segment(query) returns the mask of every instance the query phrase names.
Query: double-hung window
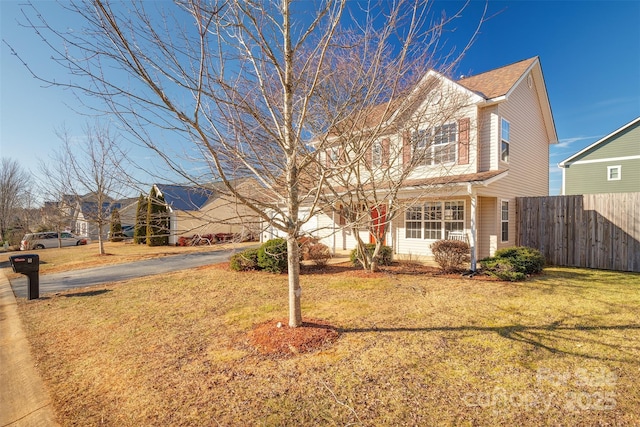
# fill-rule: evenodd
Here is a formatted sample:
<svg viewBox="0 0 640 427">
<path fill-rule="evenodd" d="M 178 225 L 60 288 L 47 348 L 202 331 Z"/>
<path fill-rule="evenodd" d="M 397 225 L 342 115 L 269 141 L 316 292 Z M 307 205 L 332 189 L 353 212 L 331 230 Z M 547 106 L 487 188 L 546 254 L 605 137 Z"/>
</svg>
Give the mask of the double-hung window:
<svg viewBox="0 0 640 427">
<path fill-rule="evenodd" d="M 424 239 L 430 239 L 437 240 L 442 239 L 442 206 L 440 202 L 427 202 L 424 206 L 425 214 L 424 231 L 425 229 Z"/>
<path fill-rule="evenodd" d="M 607 180 L 610 181 L 617 180 L 621 180 L 621 165 L 618 165 L 614 166 L 608 166 L 607 169 Z"/>
<path fill-rule="evenodd" d="M 372 160 L 372 165 L 375 166 L 381 166 L 383 162 L 382 160 L 383 154 L 382 142 L 381 141 L 377 141 L 372 144 L 371 150 Z"/>
<path fill-rule="evenodd" d="M 339 159 L 340 151 L 338 147 L 332 147 L 330 150 L 330 156 L 331 164 L 335 165 L 338 163 Z"/>
<path fill-rule="evenodd" d="M 405 220 L 406 238 L 415 238 L 420 239 L 422 236 L 421 232 L 422 228 L 422 206 L 412 206 L 407 209 L 405 213 Z"/>
<path fill-rule="evenodd" d="M 501 121 L 501 140 L 500 159 L 505 162 L 509 161 L 510 137 L 510 123 L 503 118 Z"/>
<path fill-rule="evenodd" d="M 506 243 L 509 239 L 509 201 L 502 201 L 501 204 L 501 241 Z"/>
<path fill-rule="evenodd" d="M 444 202 L 444 223 L 446 235 L 448 239 L 449 232 L 454 231 L 456 232 L 464 230 L 464 201 L 452 201 L 450 202 Z"/>
<path fill-rule="evenodd" d="M 433 139 L 433 164 L 443 164 L 455 162 L 457 131 L 457 123 L 452 123 L 439 126 L 434 128 Z"/>
<path fill-rule="evenodd" d="M 418 130 L 413 133 L 413 157 L 416 159 L 418 164 L 427 165 L 437 165 L 441 164 L 454 163 L 456 159 L 457 145 L 457 133 L 458 135 L 457 123 L 451 123 L 429 129 Z"/>
</svg>

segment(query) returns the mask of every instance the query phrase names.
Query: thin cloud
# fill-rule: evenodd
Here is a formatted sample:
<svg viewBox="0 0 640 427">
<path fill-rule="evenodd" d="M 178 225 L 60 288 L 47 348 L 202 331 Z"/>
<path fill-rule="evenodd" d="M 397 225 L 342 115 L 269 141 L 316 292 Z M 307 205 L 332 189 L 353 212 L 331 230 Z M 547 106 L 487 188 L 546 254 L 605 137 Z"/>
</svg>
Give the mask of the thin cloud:
<svg viewBox="0 0 640 427">
<path fill-rule="evenodd" d="M 577 136 L 579 137 L 566 138 L 562 139 L 556 144 L 554 148 L 567 148 L 571 145 L 577 142 L 588 140 L 592 140 L 594 141 L 601 138 L 603 136 Z"/>
</svg>

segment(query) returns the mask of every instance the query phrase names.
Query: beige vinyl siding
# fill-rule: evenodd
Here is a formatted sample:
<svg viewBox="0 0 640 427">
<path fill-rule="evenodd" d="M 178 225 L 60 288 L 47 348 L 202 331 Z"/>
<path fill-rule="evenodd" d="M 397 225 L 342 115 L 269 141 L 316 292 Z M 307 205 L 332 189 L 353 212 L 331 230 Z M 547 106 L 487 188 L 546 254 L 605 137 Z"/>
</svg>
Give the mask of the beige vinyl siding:
<svg viewBox="0 0 640 427">
<path fill-rule="evenodd" d="M 497 223 L 498 219 L 496 215 L 498 207 L 496 198 L 482 197 L 478 197 L 478 207 L 477 211 L 478 215 L 478 260 L 493 255 L 496 249 L 499 240 L 498 231 L 499 229 Z"/>
<path fill-rule="evenodd" d="M 640 159 L 632 159 L 630 160 L 619 160 L 598 162 L 594 163 L 578 164 L 570 165 L 564 168 L 565 180 L 564 194 L 568 195 L 577 194 L 613 193 L 622 192 L 640 192 Z M 609 166 L 620 166 L 621 176 L 621 180 L 613 180 L 609 181 L 607 173 Z"/>
<path fill-rule="evenodd" d="M 188 237 L 198 234 L 235 233 L 243 234 L 252 233 L 256 235 L 259 228 L 259 220 L 252 211 L 240 204 L 234 201 L 218 198 L 207 204 L 200 211 L 187 211 L 177 210 L 172 212 L 172 234 L 177 237 L 182 236 Z"/>
<path fill-rule="evenodd" d="M 500 118 L 504 118 L 510 122 L 510 154 L 508 163 L 500 161 L 500 169 L 508 169 L 508 175 L 492 184 L 487 188 L 479 191 L 479 195 L 500 197 L 510 199 L 517 196 L 546 196 L 549 192 L 548 170 L 549 166 L 549 143 L 545 130 L 543 116 L 535 90 L 535 82 L 530 89 L 524 78 L 505 101 L 501 102 L 496 110 L 491 112 L 491 116 L 496 118 L 495 123 L 492 119 L 492 125 L 497 129 L 491 135 L 496 148 L 493 158 L 498 160 L 500 138 L 499 134 Z"/>
<path fill-rule="evenodd" d="M 481 109 L 478 117 L 479 129 L 478 133 L 479 139 L 479 154 L 478 171 L 496 170 L 498 167 L 498 154 L 496 141 L 499 137 L 497 106 Z"/>
<path fill-rule="evenodd" d="M 547 196 L 549 191 L 548 169 L 549 161 L 549 145 L 541 108 L 536 92 L 535 83 L 529 88 L 526 75 L 503 102 L 482 113 L 491 117 L 484 120 L 491 123 L 491 144 L 482 143 L 493 147 L 490 161 L 493 166 L 497 161 L 499 169 L 508 169 L 507 175 L 486 187 L 478 189 L 478 196 L 497 198 L 494 213 L 498 249 L 515 245 L 516 225 L 515 196 Z M 499 160 L 500 135 L 501 117 L 510 122 L 510 150 L 508 163 Z M 509 241 L 501 242 L 500 213 L 502 200 L 509 201 Z M 488 247 L 487 242 L 482 241 L 481 255 L 485 254 Z M 487 214 L 488 206 L 483 206 L 481 214 Z M 482 234 L 482 240 L 487 238 L 486 234 Z"/>
</svg>

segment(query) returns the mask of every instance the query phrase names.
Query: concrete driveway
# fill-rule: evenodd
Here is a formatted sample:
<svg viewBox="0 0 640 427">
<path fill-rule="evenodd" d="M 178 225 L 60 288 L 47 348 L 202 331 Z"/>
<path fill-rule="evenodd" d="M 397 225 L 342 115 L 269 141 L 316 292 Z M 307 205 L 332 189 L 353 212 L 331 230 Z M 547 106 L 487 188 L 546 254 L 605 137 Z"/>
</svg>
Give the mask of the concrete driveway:
<svg viewBox="0 0 640 427">
<path fill-rule="evenodd" d="M 132 279 L 219 263 L 227 261 L 235 251 L 230 249 L 224 251 L 193 253 L 168 256 L 124 264 L 120 264 L 42 275 L 39 278 L 40 295 L 59 292 L 71 289 Z M 16 297 L 27 298 L 27 276 L 22 277 L 10 280 L 13 291 Z"/>
</svg>

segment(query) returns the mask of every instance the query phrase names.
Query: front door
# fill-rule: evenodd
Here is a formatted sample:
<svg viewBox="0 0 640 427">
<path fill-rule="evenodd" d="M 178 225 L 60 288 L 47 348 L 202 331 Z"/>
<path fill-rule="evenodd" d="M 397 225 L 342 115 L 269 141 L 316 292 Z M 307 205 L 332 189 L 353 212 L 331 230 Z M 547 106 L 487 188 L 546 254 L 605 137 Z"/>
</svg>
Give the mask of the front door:
<svg viewBox="0 0 640 427">
<path fill-rule="evenodd" d="M 381 241 L 384 246 L 386 244 L 385 240 L 386 222 L 386 205 L 380 205 L 371 209 L 372 227 L 372 231 L 370 234 L 370 243 L 375 243 L 376 239 L 375 240 L 376 235 Z"/>
</svg>

